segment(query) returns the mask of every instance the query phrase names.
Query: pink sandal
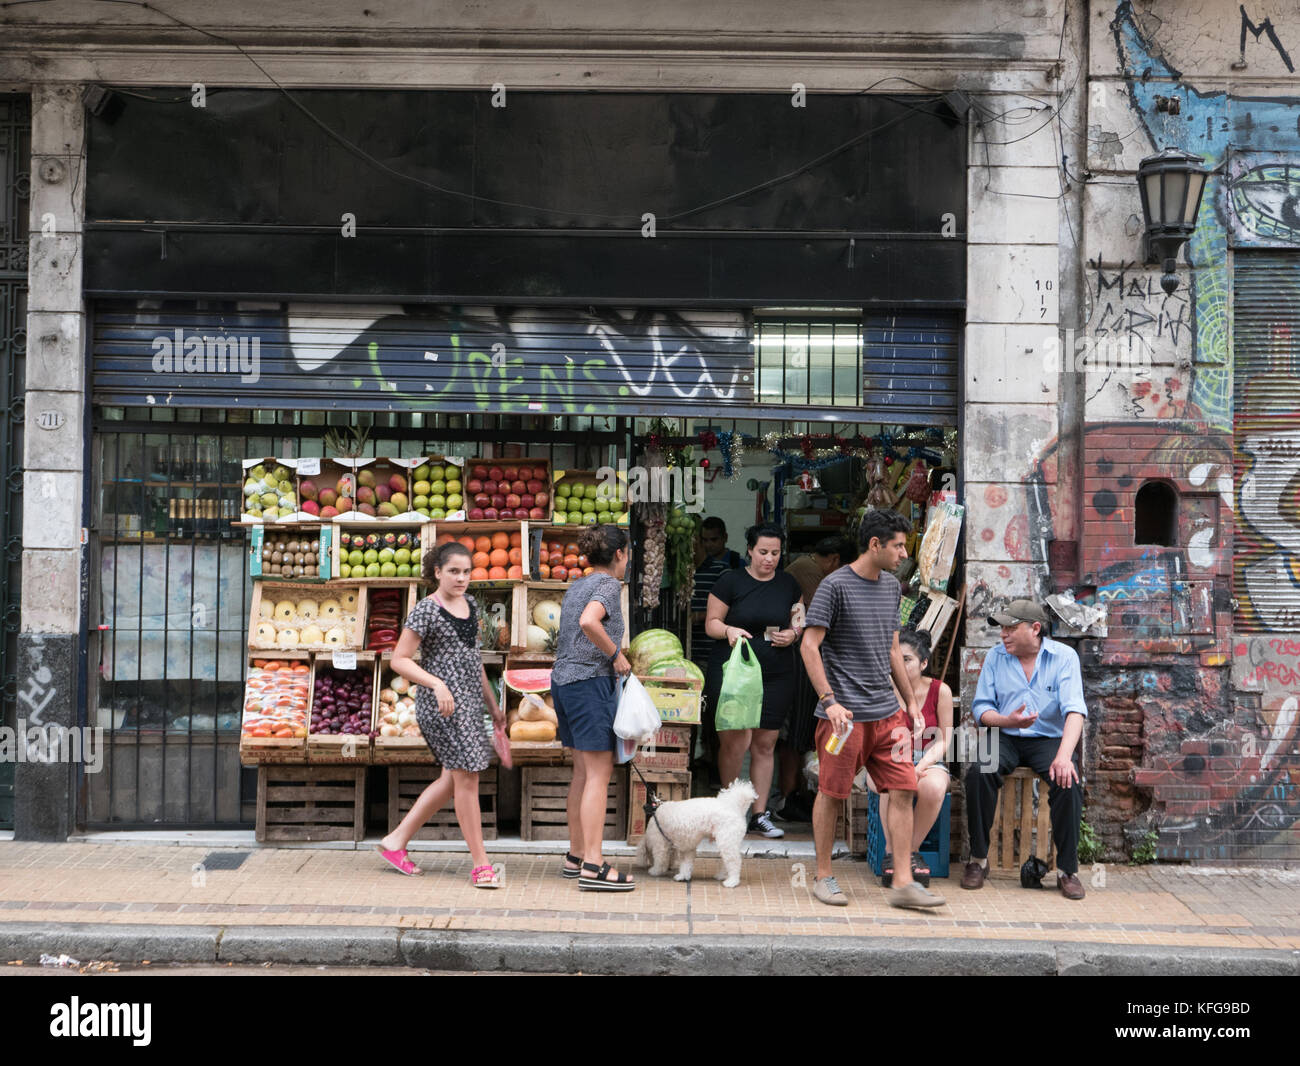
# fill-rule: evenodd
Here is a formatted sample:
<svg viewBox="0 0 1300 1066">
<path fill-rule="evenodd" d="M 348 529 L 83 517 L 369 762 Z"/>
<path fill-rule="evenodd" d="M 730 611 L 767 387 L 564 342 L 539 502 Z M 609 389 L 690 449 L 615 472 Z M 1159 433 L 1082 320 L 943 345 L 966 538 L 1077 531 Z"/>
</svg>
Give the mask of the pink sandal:
<svg viewBox="0 0 1300 1066">
<path fill-rule="evenodd" d="M 421 875 L 423 871 L 414 865 L 405 849 L 397 850 L 384 850 L 381 845 L 376 845 L 375 849 L 383 859 L 404 875 L 411 876 Z"/>
<path fill-rule="evenodd" d="M 491 865 L 483 865 L 474 868 L 471 872 L 471 883 L 475 888 L 494 889 L 501 887 L 500 873 L 497 868 Z"/>
</svg>

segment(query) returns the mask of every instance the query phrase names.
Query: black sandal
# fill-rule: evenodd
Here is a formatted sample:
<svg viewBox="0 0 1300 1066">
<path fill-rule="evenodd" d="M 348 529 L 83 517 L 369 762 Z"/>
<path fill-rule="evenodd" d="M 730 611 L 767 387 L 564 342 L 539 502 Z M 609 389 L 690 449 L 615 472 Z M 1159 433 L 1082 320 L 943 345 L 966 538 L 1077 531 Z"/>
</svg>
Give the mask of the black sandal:
<svg viewBox="0 0 1300 1066">
<path fill-rule="evenodd" d="M 629 880 L 626 874 L 620 873 L 614 878 L 610 877 L 611 868 L 608 862 L 599 867 L 592 863 L 583 862 L 579 883 L 580 890 L 601 891 L 631 891 L 636 887 L 635 882 Z M 594 870 L 594 874 L 587 873 Z"/>
<path fill-rule="evenodd" d="M 570 853 L 566 853 L 565 858 L 565 863 L 572 863 L 579 867 L 578 869 L 570 869 L 566 866 L 562 866 L 562 876 L 566 879 L 574 879 L 579 877 L 581 872 L 580 868 L 584 862 L 581 858 Z"/>
<path fill-rule="evenodd" d="M 883 859 L 882 866 L 881 883 L 883 887 L 888 888 L 892 886 L 894 867 L 892 854 L 886 853 Z"/>
<path fill-rule="evenodd" d="M 928 866 L 921 857 L 919 852 L 913 852 L 911 860 L 911 868 L 914 880 L 924 887 L 928 887 L 931 877 L 931 872 Z"/>
</svg>

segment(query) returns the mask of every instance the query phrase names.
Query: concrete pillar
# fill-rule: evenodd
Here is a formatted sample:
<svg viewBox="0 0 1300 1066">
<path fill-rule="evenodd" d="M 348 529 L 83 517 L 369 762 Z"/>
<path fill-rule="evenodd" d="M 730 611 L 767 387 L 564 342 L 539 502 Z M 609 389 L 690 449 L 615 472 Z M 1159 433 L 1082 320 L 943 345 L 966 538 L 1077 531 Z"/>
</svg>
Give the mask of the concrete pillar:
<svg viewBox="0 0 1300 1066">
<path fill-rule="evenodd" d="M 22 581 L 23 595 L 19 643 L 17 717 L 34 742 L 33 728 L 72 728 L 86 724 L 79 704 L 78 657 L 85 552 L 83 492 L 88 406 L 85 359 L 85 315 L 82 291 L 82 227 L 85 187 L 84 114 L 78 85 L 35 85 L 32 96 L 32 152 Z M 15 778 L 15 839 L 64 840 L 73 828 L 75 784 L 80 767 L 64 760 L 32 761 L 37 756 L 65 753 L 73 746 L 22 743 Z"/>
</svg>

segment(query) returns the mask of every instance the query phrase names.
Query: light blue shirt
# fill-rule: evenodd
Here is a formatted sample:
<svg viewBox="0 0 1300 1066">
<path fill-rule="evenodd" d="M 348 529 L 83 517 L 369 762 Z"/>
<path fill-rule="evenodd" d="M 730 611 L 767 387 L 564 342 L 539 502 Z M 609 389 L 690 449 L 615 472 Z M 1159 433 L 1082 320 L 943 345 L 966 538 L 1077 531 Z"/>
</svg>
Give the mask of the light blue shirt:
<svg viewBox="0 0 1300 1066">
<path fill-rule="evenodd" d="M 983 715 L 991 711 L 1005 715 L 1013 714 L 1024 703 L 1029 711 L 1038 713 L 1038 719 L 1028 728 L 1003 730 L 1010 736 L 1062 737 L 1066 715 L 1077 712 L 1087 718 L 1078 655 L 1071 647 L 1044 637 L 1041 644 L 1032 675 L 1027 683 L 1020 661 L 999 644 L 989 650 L 984 660 L 972 706 L 972 712 L 977 724 L 982 724 Z"/>
</svg>

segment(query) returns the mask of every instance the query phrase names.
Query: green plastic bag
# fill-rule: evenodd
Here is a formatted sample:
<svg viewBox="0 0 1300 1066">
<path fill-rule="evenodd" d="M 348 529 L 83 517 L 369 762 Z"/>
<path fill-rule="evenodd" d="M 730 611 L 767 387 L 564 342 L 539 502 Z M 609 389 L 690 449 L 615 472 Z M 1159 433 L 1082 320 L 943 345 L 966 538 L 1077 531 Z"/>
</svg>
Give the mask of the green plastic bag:
<svg viewBox="0 0 1300 1066">
<path fill-rule="evenodd" d="M 736 641 L 729 660 L 723 664 L 723 679 L 718 698 L 716 725 L 717 731 L 751 729 L 758 728 L 760 724 L 764 690 L 762 671 L 748 640 L 742 637 Z"/>
</svg>

